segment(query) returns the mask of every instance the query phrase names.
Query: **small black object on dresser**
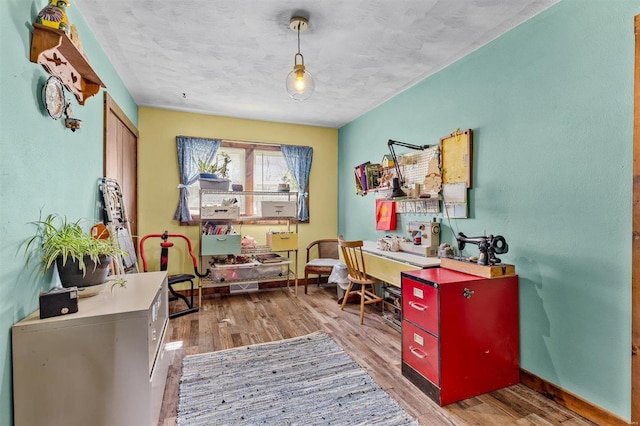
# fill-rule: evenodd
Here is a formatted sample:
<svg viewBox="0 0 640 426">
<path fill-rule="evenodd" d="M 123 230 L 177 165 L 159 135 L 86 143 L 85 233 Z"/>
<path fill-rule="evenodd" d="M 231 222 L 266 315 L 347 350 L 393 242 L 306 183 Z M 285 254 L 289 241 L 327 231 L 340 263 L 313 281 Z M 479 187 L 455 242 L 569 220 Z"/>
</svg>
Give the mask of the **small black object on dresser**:
<svg viewBox="0 0 640 426">
<path fill-rule="evenodd" d="M 45 292 L 41 292 L 39 297 L 40 315 L 40 319 L 41 319 L 64 315 L 78 312 L 78 292 L 77 287 L 71 287 L 67 288 L 55 288 Z"/>
</svg>

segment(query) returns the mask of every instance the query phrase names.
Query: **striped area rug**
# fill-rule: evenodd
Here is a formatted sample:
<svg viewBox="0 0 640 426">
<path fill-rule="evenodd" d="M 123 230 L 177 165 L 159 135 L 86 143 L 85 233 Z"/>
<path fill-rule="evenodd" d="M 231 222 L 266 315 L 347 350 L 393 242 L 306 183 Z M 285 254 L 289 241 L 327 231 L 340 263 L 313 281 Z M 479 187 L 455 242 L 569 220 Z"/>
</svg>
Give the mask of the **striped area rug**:
<svg viewBox="0 0 640 426">
<path fill-rule="evenodd" d="M 418 424 L 329 336 L 321 331 L 306 336 L 209 353 L 184 357 L 177 417 L 177 425 L 413 425 Z"/>
</svg>

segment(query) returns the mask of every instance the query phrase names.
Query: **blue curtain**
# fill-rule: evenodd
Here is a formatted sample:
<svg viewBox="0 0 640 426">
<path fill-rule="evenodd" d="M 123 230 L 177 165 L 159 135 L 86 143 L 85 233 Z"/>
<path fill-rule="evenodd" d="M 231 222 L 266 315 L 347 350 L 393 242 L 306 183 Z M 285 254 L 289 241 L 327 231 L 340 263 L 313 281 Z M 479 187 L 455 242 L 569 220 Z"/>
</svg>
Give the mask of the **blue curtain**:
<svg viewBox="0 0 640 426">
<path fill-rule="evenodd" d="M 281 150 L 288 168 L 297 182 L 300 190 L 300 195 L 298 201 L 298 221 L 309 222 L 308 193 L 309 177 L 311 168 L 313 153 L 313 149 L 310 147 L 299 146 L 281 145 Z"/>
<path fill-rule="evenodd" d="M 189 222 L 192 218 L 188 206 L 188 202 L 189 194 L 188 187 L 198 179 L 199 173 L 197 165 L 199 159 L 211 162 L 214 160 L 216 152 L 220 145 L 221 141 L 217 139 L 206 139 L 181 136 L 176 137 L 178 163 L 180 176 L 180 184 L 178 187 L 180 190 L 180 196 L 179 203 L 173 219 L 183 222 Z"/>
</svg>

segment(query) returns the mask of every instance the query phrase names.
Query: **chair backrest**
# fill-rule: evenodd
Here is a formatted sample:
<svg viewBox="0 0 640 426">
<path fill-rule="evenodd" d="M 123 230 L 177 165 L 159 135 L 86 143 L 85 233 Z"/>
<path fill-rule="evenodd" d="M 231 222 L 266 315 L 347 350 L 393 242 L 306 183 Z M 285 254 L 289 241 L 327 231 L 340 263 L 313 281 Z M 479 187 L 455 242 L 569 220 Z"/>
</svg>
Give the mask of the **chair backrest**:
<svg viewBox="0 0 640 426">
<path fill-rule="evenodd" d="M 195 275 L 202 277 L 206 276 L 208 271 L 200 273 L 197 268 L 197 260 L 192 250 L 192 245 L 189 238 L 182 234 L 170 234 L 166 231 L 162 234 L 149 234 L 144 236 L 140 241 L 140 255 L 143 265 L 143 271 L 147 273 L 147 262 L 144 245 L 145 241 L 150 238 L 158 238 L 162 240 L 161 245 L 160 243 L 161 249 L 160 270 L 167 270 L 168 264 L 168 249 L 173 246 L 172 242 L 168 241 L 170 237 L 182 239 L 186 244 L 189 256 L 191 257 Z"/>
<path fill-rule="evenodd" d="M 338 247 L 338 243 L 337 239 L 327 239 L 323 240 L 319 240 L 318 245 L 318 258 L 328 258 L 339 259 Z"/>
<path fill-rule="evenodd" d="M 335 239 L 323 239 L 314 241 L 310 243 L 307 247 L 307 263 L 313 256 L 314 252 L 317 252 L 317 258 L 330 259 L 339 259 L 339 251 L 338 240 L 334 238 Z M 314 247 L 318 250 L 313 250 Z"/>
<path fill-rule="evenodd" d="M 366 270 L 362 250 L 363 242 L 362 240 L 352 241 L 344 241 L 341 235 L 338 240 L 338 243 L 341 249 L 345 264 L 346 264 L 349 276 L 353 279 L 358 280 L 367 280 Z"/>
</svg>

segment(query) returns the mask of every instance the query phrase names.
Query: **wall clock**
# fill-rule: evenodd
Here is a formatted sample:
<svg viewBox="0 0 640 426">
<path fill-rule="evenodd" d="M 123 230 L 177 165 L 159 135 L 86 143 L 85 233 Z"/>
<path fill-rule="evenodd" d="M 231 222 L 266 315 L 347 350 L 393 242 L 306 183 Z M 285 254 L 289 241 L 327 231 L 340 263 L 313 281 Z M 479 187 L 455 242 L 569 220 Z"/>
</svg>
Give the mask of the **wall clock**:
<svg viewBox="0 0 640 426">
<path fill-rule="evenodd" d="M 58 77 L 50 76 L 43 87 L 42 96 L 44 105 L 50 117 L 56 120 L 61 118 L 64 112 L 65 106 L 64 89 L 61 81 Z"/>
</svg>

